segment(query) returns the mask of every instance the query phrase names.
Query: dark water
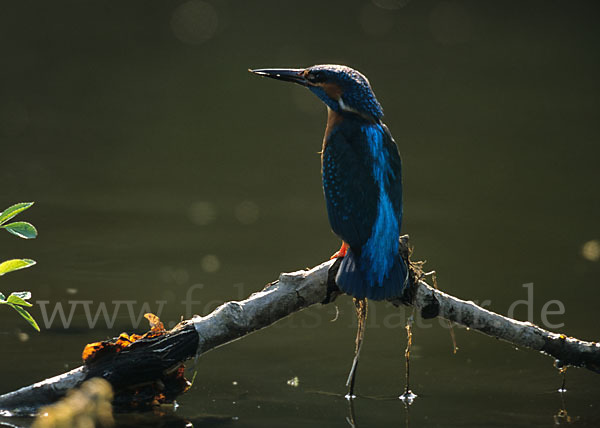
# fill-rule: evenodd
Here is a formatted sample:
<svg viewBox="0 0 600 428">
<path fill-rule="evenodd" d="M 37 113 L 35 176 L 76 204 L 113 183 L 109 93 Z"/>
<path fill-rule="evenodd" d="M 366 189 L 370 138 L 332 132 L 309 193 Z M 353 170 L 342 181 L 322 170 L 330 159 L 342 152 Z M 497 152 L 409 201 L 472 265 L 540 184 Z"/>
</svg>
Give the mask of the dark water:
<svg viewBox="0 0 600 428">
<path fill-rule="evenodd" d="M 305 90 L 249 75 L 247 67 L 302 66 L 326 62 L 350 64 L 367 74 L 386 112 L 386 122 L 400 145 L 405 167 L 405 232 L 410 233 L 416 256 L 438 272 L 440 287 L 456 296 L 488 303 L 490 309 L 506 314 L 511 304 L 532 294 L 531 314 L 520 304 L 514 315 L 587 340 L 598 340 L 597 302 L 600 273 L 599 131 L 600 65 L 598 6 L 592 1 L 439 2 L 396 0 L 306 2 L 209 0 L 203 2 L 133 1 L 126 2 L 24 1 L 6 4 L 0 17 L 0 200 L 2 205 L 33 199 L 37 204 L 21 217 L 39 227 L 39 239 L 25 242 L 2 233 L 2 258 L 31 257 L 38 266 L 0 278 L 1 292 L 30 289 L 37 304 L 31 312 L 45 327 L 38 335 L 6 307 L 0 308 L 2 393 L 78 366 L 83 344 L 134 330 L 128 308 L 138 317 L 144 302 L 168 324 L 191 312 L 205 314 L 225 300 L 244 297 L 284 272 L 315 265 L 326 259 L 340 242 L 329 230 L 320 186 L 319 151 L 326 109 Z M 461 329 L 456 331 L 460 352 L 452 356 L 449 334 L 436 320 L 415 329 L 411 386 L 419 396 L 408 414 L 397 397 L 403 389 L 404 313 L 373 304 L 356 388 L 362 397 L 355 402 L 356 426 L 551 426 L 563 404 L 557 391 L 562 381 L 549 358 Z M 332 305 L 311 309 L 199 359 L 195 387 L 181 398 L 176 416 L 121 420 L 123 426 L 225 426 L 348 426 L 344 384 L 352 355 L 355 320 L 349 298 L 338 299 L 339 320 Z M 576 426 L 600 426 L 600 388 L 597 375 L 583 369 L 568 369 L 565 405 Z M 112 326 L 101 317 L 91 329 L 89 321 L 101 303 L 116 317 Z M 66 329 L 59 317 L 44 323 L 58 303 L 74 316 Z M 542 316 L 544 309 L 563 313 Z M 296 376 L 299 386 L 287 385 Z"/>
</svg>

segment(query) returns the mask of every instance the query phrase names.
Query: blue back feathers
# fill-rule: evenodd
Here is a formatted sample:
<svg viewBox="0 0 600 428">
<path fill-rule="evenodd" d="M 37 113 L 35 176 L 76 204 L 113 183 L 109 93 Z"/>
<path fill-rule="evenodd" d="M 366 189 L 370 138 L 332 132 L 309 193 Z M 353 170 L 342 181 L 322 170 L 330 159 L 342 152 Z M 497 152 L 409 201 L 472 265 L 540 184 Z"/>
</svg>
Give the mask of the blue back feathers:
<svg viewBox="0 0 600 428">
<path fill-rule="evenodd" d="M 407 269 L 399 254 L 399 237 L 402 219 L 402 193 L 400 157 L 396 146 L 384 125 L 367 121 L 359 117 L 348 117 L 338 124 L 330 134 L 323 155 L 323 184 L 330 223 L 334 232 L 351 246 L 341 264 L 335 281 L 341 289 L 354 297 L 378 300 L 401 295 L 406 281 Z"/>
<path fill-rule="evenodd" d="M 371 231 L 371 236 L 364 246 L 361 256 L 361 265 L 370 266 L 366 274 L 366 279 L 369 283 L 378 285 L 382 284 L 385 276 L 390 270 L 398 253 L 401 214 L 399 219 L 394 211 L 390 198 L 389 189 L 390 179 L 394 178 L 394 171 L 391 170 L 387 152 L 383 146 L 383 140 L 384 132 L 381 126 L 377 125 L 364 125 L 361 130 L 366 134 L 366 139 L 373 161 L 373 176 L 378 189 L 377 216 Z M 397 197 L 402 195 L 392 195 Z"/>
</svg>

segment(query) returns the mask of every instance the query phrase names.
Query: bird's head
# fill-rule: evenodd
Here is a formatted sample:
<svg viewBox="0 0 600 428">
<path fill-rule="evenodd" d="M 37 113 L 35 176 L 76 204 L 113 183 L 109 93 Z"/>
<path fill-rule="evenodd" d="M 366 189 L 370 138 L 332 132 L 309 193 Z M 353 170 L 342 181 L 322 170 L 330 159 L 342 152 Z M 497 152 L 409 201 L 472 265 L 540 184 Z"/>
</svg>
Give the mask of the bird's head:
<svg viewBox="0 0 600 428">
<path fill-rule="evenodd" d="M 306 87 L 316 95 L 330 108 L 338 113 L 356 114 L 368 120 L 378 121 L 383 115 L 383 111 L 372 90 L 368 79 L 361 73 L 349 67 L 341 65 L 317 65 L 303 69 L 260 69 L 248 70 L 254 73 L 263 76 L 299 84 Z"/>
</svg>

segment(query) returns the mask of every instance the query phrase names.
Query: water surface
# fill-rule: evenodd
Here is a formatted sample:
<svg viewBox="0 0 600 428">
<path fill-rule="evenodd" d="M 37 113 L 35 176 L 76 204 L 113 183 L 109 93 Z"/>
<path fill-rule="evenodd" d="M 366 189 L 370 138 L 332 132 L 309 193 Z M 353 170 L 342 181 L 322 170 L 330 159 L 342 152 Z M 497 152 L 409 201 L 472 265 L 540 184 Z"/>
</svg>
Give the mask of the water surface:
<svg viewBox="0 0 600 428">
<path fill-rule="evenodd" d="M 39 227 L 39 239 L 26 242 L 2 235 L 2 257 L 33 257 L 39 265 L 1 278 L 1 291 L 29 289 L 38 303 L 32 312 L 38 321 L 59 302 L 67 311 L 77 301 L 68 329 L 58 317 L 38 335 L 6 308 L 0 309 L 2 393 L 78 366 L 83 344 L 135 329 L 124 302 L 109 326 L 101 317 L 91 329 L 82 302 L 89 301 L 91 315 L 103 301 L 112 315 L 117 301 L 128 302 L 137 318 L 145 301 L 169 325 L 191 312 L 206 314 L 224 300 L 243 298 L 284 272 L 313 266 L 328 258 L 340 243 L 329 229 L 320 184 L 318 152 L 325 122 L 325 108 L 304 89 L 250 76 L 248 67 L 299 66 L 330 62 L 354 65 L 370 78 L 404 158 L 405 232 L 410 234 L 416 256 L 438 272 L 439 287 L 460 297 L 487 303 L 492 310 L 505 314 L 513 302 L 529 297 L 523 284 L 533 283 L 532 320 L 585 340 L 597 339 L 598 255 L 588 251 L 600 237 L 598 100 L 600 96 L 597 9 L 595 2 L 425 2 L 398 0 L 299 2 L 213 0 L 209 2 L 136 1 L 111 3 L 21 1 L 7 6 L 0 19 L 0 46 L 4 57 L 0 83 L 0 203 L 34 200 L 37 204 L 22 217 Z M 460 352 L 452 356 L 449 334 L 437 320 L 415 330 L 411 386 L 419 396 L 408 414 L 398 397 L 404 385 L 405 312 L 378 303 L 372 306 L 358 380 L 355 408 L 357 426 L 550 426 L 561 407 L 561 379 L 549 358 L 458 328 L 456 332 Z M 204 355 L 190 371 L 199 371 L 193 389 L 182 398 L 175 418 L 120 421 L 123 426 L 185 426 L 186 419 L 198 426 L 347 426 L 348 406 L 342 394 L 353 351 L 354 315 L 349 297 L 337 300 L 340 316 L 334 323 L 335 305 L 309 309 L 254 335 Z M 581 427 L 600 425 L 598 376 L 582 369 L 568 369 L 565 408 Z M 542 318 L 542 308 L 551 300 L 559 300 L 565 312 Z M 516 318 L 528 319 L 525 304 L 515 310 Z M 192 295 L 190 310 L 181 302 Z M 298 377 L 296 388 L 286 381 Z"/>
</svg>

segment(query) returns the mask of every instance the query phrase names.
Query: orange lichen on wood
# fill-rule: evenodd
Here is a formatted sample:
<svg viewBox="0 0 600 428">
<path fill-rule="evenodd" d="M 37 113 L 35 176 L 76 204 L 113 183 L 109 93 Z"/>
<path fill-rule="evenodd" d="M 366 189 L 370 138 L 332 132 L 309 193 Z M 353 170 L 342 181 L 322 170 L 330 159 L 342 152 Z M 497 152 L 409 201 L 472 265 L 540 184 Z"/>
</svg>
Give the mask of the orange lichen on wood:
<svg viewBox="0 0 600 428">
<path fill-rule="evenodd" d="M 147 313 L 143 316 L 150 322 L 150 331 L 142 335 L 134 334 L 121 333 L 117 339 L 112 339 L 107 341 L 95 342 L 86 345 L 82 353 L 82 358 L 84 363 L 88 364 L 101 356 L 117 353 L 121 351 L 132 344 L 141 339 L 151 338 L 163 335 L 166 333 L 163 323 L 160 321 L 159 317 L 151 313 Z"/>
<path fill-rule="evenodd" d="M 163 324 L 160 320 L 159 317 L 151 313 L 147 313 L 143 316 L 149 321 L 151 329 L 149 333 L 154 333 L 156 334 L 150 337 L 152 337 L 164 334 L 166 331 Z"/>
<path fill-rule="evenodd" d="M 113 406 L 121 411 L 146 410 L 172 403 L 177 396 L 190 388 L 191 384 L 185 377 L 185 368 L 183 361 L 197 349 L 197 341 L 187 339 L 188 337 L 197 339 L 197 333 L 193 326 L 181 326 L 170 331 L 165 330 L 164 325 L 156 315 L 148 313 L 144 317 L 149 321 L 150 330 L 143 335 L 123 333 L 117 337 L 110 340 L 88 344 L 83 351 L 82 357 L 89 377 L 101 376 L 112 384 L 115 392 Z M 180 340 L 185 345 L 180 349 L 177 345 Z"/>
</svg>

